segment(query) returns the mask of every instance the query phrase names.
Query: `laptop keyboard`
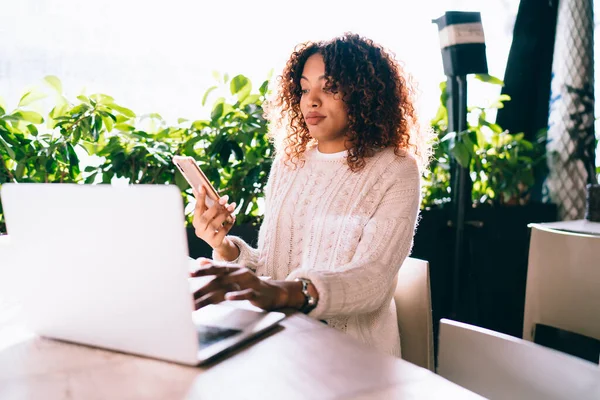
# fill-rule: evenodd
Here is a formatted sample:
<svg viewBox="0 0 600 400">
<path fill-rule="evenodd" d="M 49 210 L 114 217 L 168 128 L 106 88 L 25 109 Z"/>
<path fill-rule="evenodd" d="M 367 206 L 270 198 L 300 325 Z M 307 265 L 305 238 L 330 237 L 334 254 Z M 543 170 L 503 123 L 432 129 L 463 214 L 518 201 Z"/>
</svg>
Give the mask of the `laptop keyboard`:
<svg viewBox="0 0 600 400">
<path fill-rule="evenodd" d="M 243 331 L 236 329 L 223 328 L 203 325 L 197 325 L 198 338 L 200 347 L 201 348 L 207 347 L 215 343 L 240 333 Z"/>
</svg>

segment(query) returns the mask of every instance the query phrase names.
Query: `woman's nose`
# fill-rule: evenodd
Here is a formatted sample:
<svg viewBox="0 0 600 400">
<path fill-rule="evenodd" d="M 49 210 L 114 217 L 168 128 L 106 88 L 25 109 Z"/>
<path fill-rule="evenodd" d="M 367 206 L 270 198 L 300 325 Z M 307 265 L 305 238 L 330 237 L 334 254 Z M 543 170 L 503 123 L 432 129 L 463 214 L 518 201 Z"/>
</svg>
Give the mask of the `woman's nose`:
<svg viewBox="0 0 600 400">
<path fill-rule="evenodd" d="M 321 103 L 320 99 L 317 93 L 314 93 L 317 91 L 310 91 L 309 94 L 308 103 L 310 107 L 318 107 Z"/>
</svg>

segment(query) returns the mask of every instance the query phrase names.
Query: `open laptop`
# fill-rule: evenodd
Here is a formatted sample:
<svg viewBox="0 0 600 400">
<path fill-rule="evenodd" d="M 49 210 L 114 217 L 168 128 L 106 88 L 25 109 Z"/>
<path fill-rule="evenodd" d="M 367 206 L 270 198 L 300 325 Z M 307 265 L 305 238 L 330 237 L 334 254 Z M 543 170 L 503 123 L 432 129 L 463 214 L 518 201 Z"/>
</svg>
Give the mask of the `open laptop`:
<svg viewBox="0 0 600 400">
<path fill-rule="evenodd" d="M 56 184 L 4 184 L 1 189 L 1 198 L 8 230 L 15 257 L 12 271 L 3 271 L 3 276 L 9 276 L 16 296 L 22 301 L 25 320 L 33 331 L 43 336 L 191 365 L 197 365 L 272 327 L 284 318 L 283 313 L 255 311 L 234 306 L 234 302 L 208 306 L 194 312 L 190 286 L 199 284 L 189 277 L 190 264 L 185 233 L 183 204 L 180 192 L 176 186 L 158 185 L 140 185 L 128 186 Z"/>
</svg>

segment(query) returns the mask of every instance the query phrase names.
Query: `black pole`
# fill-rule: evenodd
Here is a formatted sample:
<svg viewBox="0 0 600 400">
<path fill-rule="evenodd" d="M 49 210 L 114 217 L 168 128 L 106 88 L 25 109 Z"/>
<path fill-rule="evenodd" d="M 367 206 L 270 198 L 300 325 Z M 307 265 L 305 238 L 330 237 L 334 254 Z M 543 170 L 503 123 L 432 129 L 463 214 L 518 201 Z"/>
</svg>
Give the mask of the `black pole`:
<svg viewBox="0 0 600 400">
<path fill-rule="evenodd" d="M 453 295 L 452 314 L 452 318 L 459 318 L 461 313 L 460 300 L 460 279 L 461 273 L 465 268 L 465 216 L 467 208 L 471 203 L 471 189 L 472 185 L 469 174 L 469 169 L 462 166 L 454 161 L 454 187 L 451 188 L 455 198 L 454 209 L 455 220 L 453 222 L 455 229 L 454 266 L 453 273 L 453 284 L 452 291 Z M 464 132 L 467 128 L 467 83 L 466 76 L 455 76 L 457 97 L 456 95 L 457 105 L 456 110 L 457 124 L 455 132 Z"/>
<path fill-rule="evenodd" d="M 459 115 L 460 111 L 459 104 L 459 98 L 458 81 L 456 76 L 448 76 L 447 79 L 446 92 L 447 96 L 446 107 L 448 115 L 448 119 L 447 132 L 459 132 Z M 458 175 L 455 173 L 457 165 L 457 161 L 452 157 L 450 157 L 450 173 L 451 203 L 453 206 L 453 210 L 457 211 L 455 206 L 458 202 L 458 191 L 455 190 L 458 183 Z M 453 219 L 452 224 L 454 226 L 455 221 Z"/>
<path fill-rule="evenodd" d="M 485 51 L 485 42 L 480 12 L 465 12 L 449 11 L 439 18 L 433 21 L 438 26 L 444 70 L 447 80 L 447 89 L 448 132 L 455 132 L 457 137 L 453 140 L 460 140 L 459 135 L 467 129 L 467 83 L 466 76 L 473 73 L 484 74 L 488 72 Z M 471 191 L 472 185 L 469 174 L 469 168 L 460 166 L 456 160 L 451 161 L 451 185 L 453 210 L 452 225 L 455 230 L 455 241 L 452 271 L 452 310 L 449 314 L 456 319 L 462 319 L 463 314 L 460 303 L 461 297 L 461 274 L 467 269 L 465 253 L 465 222 L 466 212 L 471 203 Z"/>
</svg>

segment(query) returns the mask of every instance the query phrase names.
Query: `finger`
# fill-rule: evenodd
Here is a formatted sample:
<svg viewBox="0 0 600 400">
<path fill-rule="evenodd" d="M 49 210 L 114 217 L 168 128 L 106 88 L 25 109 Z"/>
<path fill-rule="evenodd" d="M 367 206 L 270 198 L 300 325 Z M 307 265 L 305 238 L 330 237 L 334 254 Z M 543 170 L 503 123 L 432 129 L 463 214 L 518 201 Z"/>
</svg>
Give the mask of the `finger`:
<svg viewBox="0 0 600 400">
<path fill-rule="evenodd" d="M 257 292 L 253 289 L 248 288 L 250 289 L 247 289 L 235 292 L 229 292 L 224 295 L 224 299 L 227 300 L 255 300 L 258 296 Z"/>
<path fill-rule="evenodd" d="M 218 202 L 221 205 L 226 206 L 229 199 L 229 195 L 225 195 L 221 197 L 220 198 Z"/>
<path fill-rule="evenodd" d="M 218 230 L 220 228 L 214 223 L 214 219 L 223 212 L 224 208 L 220 203 L 215 203 L 203 213 L 201 217 L 201 223 L 205 230 L 208 230 L 209 228 L 214 231 Z"/>
<path fill-rule="evenodd" d="M 199 215 L 202 215 L 207 209 L 205 202 L 206 204 L 206 190 L 203 185 L 198 188 L 193 190 L 194 195 L 196 198 L 196 207 L 195 207 Z"/>
<path fill-rule="evenodd" d="M 212 260 L 208 258 L 202 257 L 200 257 L 194 260 L 196 261 L 194 264 L 190 264 L 189 273 L 190 271 L 190 277 L 192 277 L 194 272 L 199 268 L 208 266 L 212 264 Z"/>
<path fill-rule="evenodd" d="M 224 286 L 229 286 L 233 284 L 236 284 L 243 288 L 254 288 L 259 281 L 258 277 L 251 271 L 247 268 L 242 267 L 238 268 L 239 269 L 228 274 L 219 277 L 219 282 Z"/>
<path fill-rule="evenodd" d="M 233 225 L 235 221 L 235 210 L 237 206 L 237 202 L 233 202 L 233 203 L 226 205 L 226 209 L 229 214 L 230 215 L 227 215 L 226 219 L 223 224 L 223 226 L 229 225 Z"/>
<path fill-rule="evenodd" d="M 200 266 L 205 266 L 211 264 L 212 264 L 213 260 L 209 258 L 204 257 L 200 257 L 195 260 L 199 263 Z"/>
<path fill-rule="evenodd" d="M 235 202 L 232 203 L 226 206 L 226 208 L 229 213 L 232 214 L 234 213 L 237 206 L 237 203 Z"/>
<path fill-rule="evenodd" d="M 230 284 L 225 284 L 220 281 L 218 276 L 205 284 L 193 292 L 193 298 L 197 300 L 210 293 L 219 291 L 220 290 L 227 291 L 231 291 L 232 285 Z"/>
<path fill-rule="evenodd" d="M 216 243 L 222 243 L 226 235 L 228 234 L 231 229 L 233 225 L 232 224 L 228 224 L 224 226 L 223 226 L 215 232 L 214 241 Z"/>
<path fill-rule="evenodd" d="M 226 212 L 218 213 L 220 214 L 216 215 L 211 224 L 211 228 L 212 227 L 219 230 L 223 227 L 230 225 L 227 220 L 232 218 L 230 212 L 227 210 Z"/>
<path fill-rule="evenodd" d="M 241 290 L 245 288 L 238 283 L 225 283 L 220 280 L 220 278 L 215 278 L 208 283 L 197 290 L 193 294 L 193 298 L 196 300 L 200 299 L 206 295 L 211 293 L 220 291 L 229 292 L 237 291 Z"/>
<path fill-rule="evenodd" d="M 225 266 L 226 265 L 219 265 L 214 262 L 209 266 L 201 267 L 195 271 L 192 275 L 194 277 L 207 276 L 211 275 L 220 276 L 232 273 L 240 269 L 240 266 L 233 264 Z"/>
<path fill-rule="evenodd" d="M 194 301 L 195 307 L 196 310 L 210 304 L 217 304 L 225 300 L 225 290 L 220 290 L 215 292 L 210 293 Z"/>
</svg>

